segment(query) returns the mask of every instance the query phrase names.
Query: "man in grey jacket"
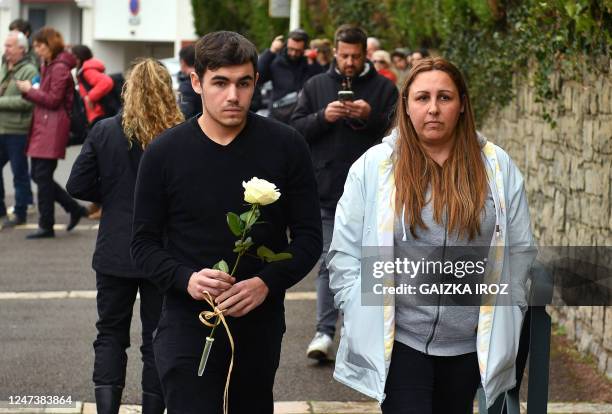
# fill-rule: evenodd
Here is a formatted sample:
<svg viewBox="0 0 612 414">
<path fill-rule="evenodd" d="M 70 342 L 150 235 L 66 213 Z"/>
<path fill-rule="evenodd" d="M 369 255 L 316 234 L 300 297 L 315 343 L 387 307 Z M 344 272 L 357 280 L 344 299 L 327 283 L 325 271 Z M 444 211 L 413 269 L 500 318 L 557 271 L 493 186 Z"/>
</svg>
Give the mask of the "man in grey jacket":
<svg viewBox="0 0 612 414">
<path fill-rule="evenodd" d="M 18 31 L 10 31 L 4 44 L 4 57 L 0 71 L 0 171 L 10 161 L 14 181 L 15 197 L 14 217 L 8 219 L 4 198 L 4 190 L 3 181 L 0 175 L 0 217 L 4 217 L 2 228 L 4 228 L 26 223 L 27 206 L 33 202 L 27 159 L 25 152 L 26 140 L 31 121 L 33 104 L 23 99 L 20 91 L 16 86 L 15 80 L 32 80 L 38 73 L 36 68 L 27 57 L 28 45 L 28 39 L 24 34 Z"/>
</svg>

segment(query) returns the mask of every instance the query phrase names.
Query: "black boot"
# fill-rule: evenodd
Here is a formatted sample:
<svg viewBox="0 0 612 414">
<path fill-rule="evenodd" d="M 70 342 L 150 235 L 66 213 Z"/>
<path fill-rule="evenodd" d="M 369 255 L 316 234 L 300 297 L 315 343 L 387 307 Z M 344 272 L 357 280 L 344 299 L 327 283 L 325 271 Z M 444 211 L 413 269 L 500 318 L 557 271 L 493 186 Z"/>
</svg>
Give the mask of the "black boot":
<svg viewBox="0 0 612 414">
<path fill-rule="evenodd" d="M 110 385 L 103 385 L 101 386 L 95 386 L 95 395 L 97 411 L 98 414 L 118 414 L 121 402 L 121 398 L 123 389 L 121 387 Z"/>
<path fill-rule="evenodd" d="M 70 219 L 66 229 L 68 232 L 74 229 L 81 219 L 81 218 L 86 217 L 88 216 L 88 212 L 86 208 L 81 206 L 79 206 L 78 210 L 74 211 L 75 212 L 70 213 Z"/>
<path fill-rule="evenodd" d="M 165 409 L 165 405 L 164 401 L 162 397 L 153 393 L 143 392 L 142 397 L 142 414 L 163 414 Z"/>
<path fill-rule="evenodd" d="M 55 237 L 54 230 L 53 228 L 48 229 L 40 228 L 35 232 L 27 235 L 25 239 L 34 239 L 51 238 Z"/>
</svg>

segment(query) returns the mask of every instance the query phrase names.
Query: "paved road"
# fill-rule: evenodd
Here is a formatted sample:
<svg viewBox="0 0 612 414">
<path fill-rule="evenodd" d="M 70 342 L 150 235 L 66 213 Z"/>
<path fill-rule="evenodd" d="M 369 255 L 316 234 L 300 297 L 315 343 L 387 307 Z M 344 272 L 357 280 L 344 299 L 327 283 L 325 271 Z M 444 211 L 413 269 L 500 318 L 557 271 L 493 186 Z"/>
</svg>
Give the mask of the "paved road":
<svg viewBox="0 0 612 414">
<path fill-rule="evenodd" d="M 95 299 L 0 299 L 0 401 L 7 400 L 10 395 L 22 394 L 71 395 L 73 400 L 94 401 L 91 380 L 93 355 L 92 342 L 95 335 L 94 325 L 96 318 Z M 31 230 L 15 229 L 0 231 L 0 292 L 26 292 L 80 290 L 95 290 L 94 274 L 90 266 L 96 231 L 90 228 L 95 223 L 85 219 L 74 232 L 56 231 L 56 238 L 52 240 L 25 241 L 24 236 Z M 318 365 L 305 358 L 305 349 L 313 333 L 315 317 L 315 300 L 287 300 L 286 307 L 287 328 L 275 388 L 275 399 L 279 401 L 329 400 L 342 401 L 358 401 L 367 399 L 334 381 L 332 377 L 333 365 Z M 131 330 L 132 346 L 129 351 L 128 376 L 123 403 L 138 403 L 141 364 L 138 353 L 140 331 L 136 322 Z M 60 162 L 56 176 L 59 183 L 65 183 L 72 162 L 79 148 L 70 148 L 67 161 Z M 291 291 L 314 291 L 314 276 L 313 272 Z M 13 204 L 10 169 L 4 168 L 4 179 L 7 190 L 7 205 Z M 67 223 L 68 216 L 57 205 L 56 214 L 58 223 Z M 38 216 L 32 215 L 29 222 L 35 223 Z M 134 320 L 138 321 L 138 310 L 136 306 Z"/>
</svg>

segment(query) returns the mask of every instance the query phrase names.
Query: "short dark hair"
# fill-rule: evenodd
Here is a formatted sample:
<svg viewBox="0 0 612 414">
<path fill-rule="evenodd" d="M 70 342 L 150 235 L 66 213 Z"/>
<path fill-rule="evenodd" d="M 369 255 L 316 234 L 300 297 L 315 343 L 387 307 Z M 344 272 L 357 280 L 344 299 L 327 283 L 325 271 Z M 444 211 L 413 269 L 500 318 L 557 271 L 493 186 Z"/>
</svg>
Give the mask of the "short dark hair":
<svg viewBox="0 0 612 414">
<path fill-rule="evenodd" d="M 81 65 L 86 61 L 92 58 L 93 56 L 91 49 L 88 46 L 79 44 L 72 47 L 71 50 L 72 54 L 80 61 Z"/>
<path fill-rule="evenodd" d="M 354 25 L 348 24 L 344 24 L 339 26 L 335 33 L 334 38 L 334 44 L 337 49 L 337 47 L 339 42 L 342 42 L 352 44 L 360 44 L 364 53 L 367 49 L 367 36 L 366 32 L 362 29 Z"/>
<path fill-rule="evenodd" d="M 45 26 L 36 32 L 33 36 L 33 42 L 46 44 L 49 48 L 52 55 L 52 59 L 55 59 L 59 53 L 63 51 L 65 46 L 61 33 L 49 26 Z"/>
<path fill-rule="evenodd" d="M 28 37 L 31 35 L 31 27 L 30 23 L 26 20 L 19 18 L 18 18 L 14 20 L 9 24 L 9 31 L 16 30 L 17 30 L 23 33 Z"/>
<path fill-rule="evenodd" d="M 406 58 L 407 56 L 405 49 L 397 48 L 390 54 L 391 58 L 398 57 L 402 58 Z"/>
<path fill-rule="evenodd" d="M 195 47 L 192 43 L 180 49 L 179 54 L 179 59 L 185 62 L 186 65 L 190 67 L 194 67 L 195 63 Z"/>
<path fill-rule="evenodd" d="M 307 47 L 309 42 L 309 37 L 307 33 L 304 30 L 300 29 L 296 29 L 288 33 L 288 38 L 298 42 L 304 42 L 305 47 Z"/>
<path fill-rule="evenodd" d="M 256 47 L 247 39 L 243 36 L 235 32 L 229 31 L 215 31 L 207 34 L 198 40 L 195 45 L 195 71 L 199 78 L 203 77 L 207 69 L 215 70 L 221 67 L 239 65 L 250 62 L 253 66 L 255 74 L 257 71 L 257 67 L 258 55 Z"/>
</svg>

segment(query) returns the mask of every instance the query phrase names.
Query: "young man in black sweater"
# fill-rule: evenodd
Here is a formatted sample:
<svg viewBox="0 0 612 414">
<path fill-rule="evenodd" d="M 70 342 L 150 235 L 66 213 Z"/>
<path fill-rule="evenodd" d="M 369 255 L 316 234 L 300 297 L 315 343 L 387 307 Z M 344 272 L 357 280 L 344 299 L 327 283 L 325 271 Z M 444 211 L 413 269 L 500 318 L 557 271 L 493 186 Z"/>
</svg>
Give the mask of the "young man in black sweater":
<svg viewBox="0 0 612 414">
<path fill-rule="evenodd" d="M 154 351 L 168 413 L 222 413 L 224 390 L 231 354 L 228 337 L 222 325 L 215 332 L 215 340 L 203 377 L 197 374 L 202 349 L 210 330 L 198 321 L 199 311 L 211 310 L 205 299 L 204 291 L 210 292 L 218 309 L 223 310 L 235 343 L 234 365 L 229 388 L 229 413 L 272 413 L 274 376 L 279 362 L 281 342 L 285 327 L 283 302 L 285 290 L 303 278 L 315 265 L 322 247 L 321 224 L 316 185 L 307 146 L 303 138 L 291 128 L 248 112 L 257 77 L 257 50 L 247 39 L 234 32 L 213 32 L 197 41 L 195 69 L 191 76 L 193 88 L 202 96 L 203 114 L 165 132 L 148 146 L 141 161 L 136 187 L 133 238 L 131 249 L 134 261 L 158 286 L 164 294 L 164 306 L 154 341 Z M 261 207 L 261 224 L 254 226 L 251 235 L 256 245 L 265 245 L 274 251 L 291 253 L 292 259 L 265 264 L 257 258 L 243 256 L 234 276 L 211 268 L 222 258 L 232 265 L 237 257 L 233 251 L 235 238 L 226 225 L 226 212 L 245 212 L 242 182 L 257 176 L 276 184 L 282 195 L 277 202 Z M 291 243 L 287 239 L 286 228 L 290 229 Z"/>
</svg>

